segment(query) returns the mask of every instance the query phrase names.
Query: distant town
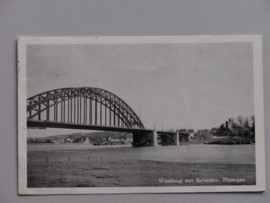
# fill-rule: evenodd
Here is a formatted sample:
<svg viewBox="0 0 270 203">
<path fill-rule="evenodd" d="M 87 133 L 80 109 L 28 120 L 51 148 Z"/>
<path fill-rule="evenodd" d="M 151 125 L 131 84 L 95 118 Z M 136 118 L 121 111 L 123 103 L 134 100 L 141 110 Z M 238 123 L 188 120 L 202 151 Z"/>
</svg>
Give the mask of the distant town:
<svg viewBox="0 0 270 203">
<path fill-rule="evenodd" d="M 28 138 L 27 141 L 29 143 L 52 143 L 56 144 L 63 143 L 80 143 L 98 145 L 119 145 L 130 144 L 132 141 L 132 135 L 131 133 L 113 132 L 98 132 L 84 133 L 81 132 L 77 133 L 62 135 L 55 135 L 47 137 L 39 138 Z"/>
</svg>

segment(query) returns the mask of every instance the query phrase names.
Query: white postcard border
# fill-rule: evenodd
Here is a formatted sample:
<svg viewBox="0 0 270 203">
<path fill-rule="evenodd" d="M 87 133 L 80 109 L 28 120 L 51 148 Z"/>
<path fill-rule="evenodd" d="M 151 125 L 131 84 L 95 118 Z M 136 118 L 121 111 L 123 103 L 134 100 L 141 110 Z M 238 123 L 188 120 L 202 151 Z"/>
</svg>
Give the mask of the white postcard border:
<svg viewBox="0 0 270 203">
<path fill-rule="evenodd" d="M 100 194 L 123 193 L 184 193 L 207 192 L 244 192 L 265 191 L 265 145 L 264 118 L 263 78 L 262 49 L 262 39 L 260 35 L 237 35 L 233 36 L 119 36 L 109 37 L 105 36 L 79 37 L 18 37 L 18 64 L 17 68 L 18 74 L 17 92 L 18 100 L 18 171 L 18 193 L 21 195 L 36 195 L 59 194 Z M 240 185 L 234 186 L 178 186 L 156 187 L 107 187 L 85 188 L 27 188 L 27 138 L 26 115 L 26 96 L 27 91 L 26 86 L 27 82 L 26 73 L 26 46 L 32 44 L 110 44 L 165 43 L 223 43 L 225 42 L 253 42 L 253 48 L 254 91 L 255 103 L 256 129 L 256 144 L 255 148 L 256 166 L 256 185 L 245 186 Z"/>
</svg>

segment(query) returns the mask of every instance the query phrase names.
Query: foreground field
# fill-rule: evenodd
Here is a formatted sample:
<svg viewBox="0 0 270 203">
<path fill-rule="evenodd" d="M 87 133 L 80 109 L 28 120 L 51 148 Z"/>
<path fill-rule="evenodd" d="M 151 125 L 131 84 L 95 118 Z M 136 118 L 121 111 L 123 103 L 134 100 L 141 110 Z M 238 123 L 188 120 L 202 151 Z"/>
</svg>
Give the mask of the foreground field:
<svg viewBox="0 0 270 203">
<path fill-rule="evenodd" d="M 78 162 L 74 161 L 66 162 L 38 163 L 28 163 L 28 187 L 105 187 L 138 186 L 149 186 L 196 185 L 252 185 L 256 183 L 255 178 L 255 166 L 248 164 L 225 164 L 203 163 L 198 164 L 150 161 L 136 160 L 112 161 L 92 160 L 94 161 Z M 214 179 L 218 179 L 220 182 L 196 182 L 196 178 Z M 242 182 L 224 182 L 222 178 L 243 179 Z M 174 180 L 182 180 L 182 183 L 176 182 L 165 183 L 160 182 L 161 179 Z"/>
<path fill-rule="evenodd" d="M 142 148 L 122 147 L 94 147 L 83 145 L 29 145 L 28 152 L 28 187 L 92 187 L 153 186 L 177 186 L 181 185 L 185 186 L 216 185 L 253 185 L 256 183 L 255 172 L 255 147 L 251 145 L 231 146 L 216 146 L 204 145 L 161 147 L 146 147 Z"/>
<path fill-rule="evenodd" d="M 28 169 L 28 187 L 117 187 L 128 186 L 132 187 L 139 186 L 174 186 L 225 185 L 252 185 L 256 183 L 255 162 L 255 145 L 200 145 L 180 146 L 152 147 L 134 148 L 130 146 L 112 146 L 96 147 L 85 145 L 75 144 L 71 145 L 35 144 L 29 144 L 28 149 L 27 161 Z"/>
</svg>

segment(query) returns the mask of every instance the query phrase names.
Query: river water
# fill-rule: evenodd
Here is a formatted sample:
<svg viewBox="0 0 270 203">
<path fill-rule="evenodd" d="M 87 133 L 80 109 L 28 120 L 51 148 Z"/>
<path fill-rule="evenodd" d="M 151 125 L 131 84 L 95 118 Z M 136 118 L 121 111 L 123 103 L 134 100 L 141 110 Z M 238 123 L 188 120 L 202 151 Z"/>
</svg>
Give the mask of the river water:
<svg viewBox="0 0 270 203">
<path fill-rule="evenodd" d="M 172 146 L 142 147 L 134 148 L 128 145 L 122 146 L 96 146 L 85 144 L 28 144 L 28 159 L 32 158 L 33 159 L 42 161 L 49 156 L 50 161 L 64 161 L 67 159 L 81 161 L 92 159 L 100 159 L 114 161 L 131 159 L 163 161 L 175 162 L 190 163 L 227 163 L 250 164 L 255 164 L 255 145 L 192 145 Z"/>
</svg>

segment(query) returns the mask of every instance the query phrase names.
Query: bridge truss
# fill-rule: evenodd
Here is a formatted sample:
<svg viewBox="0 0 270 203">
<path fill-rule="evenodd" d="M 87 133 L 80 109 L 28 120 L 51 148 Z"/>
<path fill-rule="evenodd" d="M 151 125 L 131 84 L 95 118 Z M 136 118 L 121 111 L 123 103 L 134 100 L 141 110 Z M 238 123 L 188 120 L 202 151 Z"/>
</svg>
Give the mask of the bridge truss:
<svg viewBox="0 0 270 203">
<path fill-rule="evenodd" d="M 33 120 L 34 121 L 61 122 L 59 123 L 71 124 L 105 126 L 111 126 L 124 128 L 141 129 L 145 129 L 141 121 L 134 111 L 120 98 L 111 92 L 99 88 L 85 87 L 80 88 L 64 88 L 47 91 L 34 96 L 27 99 L 27 118 L 28 122 Z"/>
</svg>

